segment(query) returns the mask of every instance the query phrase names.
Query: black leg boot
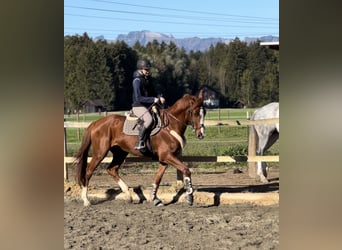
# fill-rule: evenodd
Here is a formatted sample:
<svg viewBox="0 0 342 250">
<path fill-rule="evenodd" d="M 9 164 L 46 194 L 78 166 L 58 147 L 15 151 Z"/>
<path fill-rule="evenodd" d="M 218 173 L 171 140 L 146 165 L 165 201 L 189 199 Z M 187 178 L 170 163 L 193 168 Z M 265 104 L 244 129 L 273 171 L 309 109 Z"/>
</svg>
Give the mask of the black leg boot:
<svg viewBox="0 0 342 250">
<path fill-rule="evenodd" d="M 146 145 L 145 144 L 146 137 L 147 127 L 146 129 L 143 125 L 139 132 L 139 133 L 138 141 L 135 147 L 135 149 L 139 150 L 145 148 Z"/>
</svg>

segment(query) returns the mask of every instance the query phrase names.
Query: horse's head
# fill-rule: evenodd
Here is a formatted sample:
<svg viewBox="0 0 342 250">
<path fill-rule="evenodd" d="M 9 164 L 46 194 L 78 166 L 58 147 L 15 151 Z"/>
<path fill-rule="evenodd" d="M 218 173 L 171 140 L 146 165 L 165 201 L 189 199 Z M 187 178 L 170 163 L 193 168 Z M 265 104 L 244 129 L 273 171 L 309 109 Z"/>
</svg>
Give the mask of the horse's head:
<svg viewBox="0 0 342 250">
<path fill-rule="evenodd" d="M 205 135 L 205 131 L 204 120 L 206 111 L 205 110 L 203 106 L 203 91 L 201 90 L 197 98 L 194 98 L 194 101 L 191 102 L 189 107 L 187 120 L 187 124 L 191 125 L 194 130 L 196 135 L 198 139 L 203 139 Z"/>
</svg>

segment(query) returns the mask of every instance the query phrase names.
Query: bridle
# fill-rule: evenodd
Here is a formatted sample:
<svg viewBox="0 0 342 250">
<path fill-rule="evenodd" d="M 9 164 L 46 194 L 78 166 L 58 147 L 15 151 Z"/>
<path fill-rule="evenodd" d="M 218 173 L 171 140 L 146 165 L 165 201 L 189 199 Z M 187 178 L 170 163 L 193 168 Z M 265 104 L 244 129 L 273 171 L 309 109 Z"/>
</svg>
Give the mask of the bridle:
<svg viewBox="0 0 342 250">
<path fill-rule="evenodd" d="M 180 120 L 176 117 L 164 109 L 163 111 L 165 111 L 162 113 L 166 114 L 168 123 L 163 125 L 163 127 L 167 127 L 169 123 L 170 117 L 176 121 L 183 124 L 183 125 L 188 126 L 190 125 L 195 132 L 198 130 L 200 130 L 204 137 L 205 133 L 204 120 L 205 113 L 205 110 L 203 106 L 200 107 L 200 125 L 199 127 L 195 127 L 195 125 L 193 113 L 193 109 L 192 104 L 187 112 L 189 113 L 189 114 L 191 118 L 190 122 L 188 119 L 186 123 Z"/>
<path fill-rule="evenodd" d="M 204 136 L 204 129 L 205 129 L 204 125 L 204 121 L 205 111 L 203 106 L 200 107 L 200 126 L 196 128 L 194 124 L 194 118 L 193 114 L 192 105 L 188 111 L 192 119 L 191 119 L 190 123 L 187 123 L 187 125 L 191 125 L 194 131 L 196 132 L 197 130 L 201 130 L 201 132 Z"/>
</svg>

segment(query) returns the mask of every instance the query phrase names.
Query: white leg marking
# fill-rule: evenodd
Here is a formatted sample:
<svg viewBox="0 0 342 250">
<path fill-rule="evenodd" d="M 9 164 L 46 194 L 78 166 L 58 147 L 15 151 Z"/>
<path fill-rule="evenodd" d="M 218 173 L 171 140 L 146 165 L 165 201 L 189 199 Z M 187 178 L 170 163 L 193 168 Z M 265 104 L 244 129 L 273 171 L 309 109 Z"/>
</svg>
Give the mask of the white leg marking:
<svg viewBox="0 0 342 250">
<path fill-rule="evenodd" d="M 267 166 L 266 164 L 259 161 L 257 163 L 257 174 L 260 178 L 261 182 L 266 183 L 268 183 L 269 182 L 265 176 L 265 173 L 267 176 Z"/>
<path fill-rule="evenodd" d="M 128 185 L 121 179 L 118 181 L 118 184 L 123 192 L 126 193 L 130 192 L 129 191 Z"/>
<path fill-rule="evenodd" d="M 184 184 L 186 189 L 186 193 L 188 194 L 192 194 L 193 192 L 193 190 L 191 180 L 189 177 L 184 177 Z"/>
<path fill-rule="evenodd" d="M 152 186 L 151 195 L 150 196 L 152 201 L 157 198 L 157 185 L 153 183 Z"/>
<path fill-rule="evenodd" d="M 257 174 L 260 176 L 262 173 L 262 168 L 261 163 L 259 160 L 257 163 Z"/>
<path fill-rule="evenodd" d="M 81 196 L 82 200 L 83 198 L 84 206 L 89 206 L 90 204 L 90 203 L 87 197 L 87 187 L 82 186 L 82 191 Z"/>
<path fill-rule="evenodd" d="M 119 182 L 118 180 L 118 185 L 119 185 L 121 189 L 124 194 L 124 199 L 128 201 L 132 202 L 132 197 L 129 191 L 128 185 L 120 178 Z"/>
</svg>

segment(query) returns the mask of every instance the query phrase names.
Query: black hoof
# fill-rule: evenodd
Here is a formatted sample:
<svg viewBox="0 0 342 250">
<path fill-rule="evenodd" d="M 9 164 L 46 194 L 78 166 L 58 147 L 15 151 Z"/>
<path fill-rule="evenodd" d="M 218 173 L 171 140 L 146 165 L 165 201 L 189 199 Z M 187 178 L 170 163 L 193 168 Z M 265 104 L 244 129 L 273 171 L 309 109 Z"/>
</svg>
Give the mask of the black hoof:
<svg viewBox="0 0 342 250">
<path fill-rule="evenodd" d="M 164 206 L 164 205 L 161 200 L 157 199 L 154 199 L 153 202 L 154 206 Z"/>
</svg>

